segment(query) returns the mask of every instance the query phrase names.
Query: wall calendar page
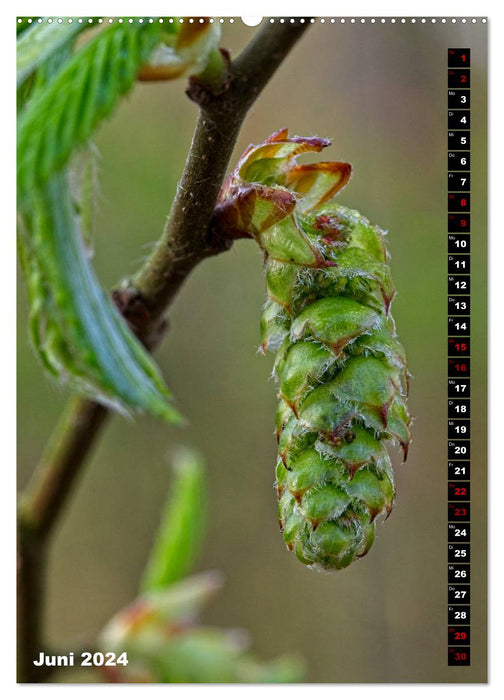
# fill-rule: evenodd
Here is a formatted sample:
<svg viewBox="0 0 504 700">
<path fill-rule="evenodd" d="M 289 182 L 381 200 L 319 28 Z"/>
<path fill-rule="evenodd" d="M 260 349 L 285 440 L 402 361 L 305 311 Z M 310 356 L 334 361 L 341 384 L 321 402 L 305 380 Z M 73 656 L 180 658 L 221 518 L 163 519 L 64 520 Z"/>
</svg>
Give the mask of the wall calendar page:
<svg viewBox="0 0 504 700">
<path fill-rule="evenodd" d="M 477 16 L 207 16 L 20 16 L 16 18 L 18 293 L 18 493 L 17 683 L 24 684 L 418 683 L 486 684 L 487 676 L 487 17 Z"/>
</svg>

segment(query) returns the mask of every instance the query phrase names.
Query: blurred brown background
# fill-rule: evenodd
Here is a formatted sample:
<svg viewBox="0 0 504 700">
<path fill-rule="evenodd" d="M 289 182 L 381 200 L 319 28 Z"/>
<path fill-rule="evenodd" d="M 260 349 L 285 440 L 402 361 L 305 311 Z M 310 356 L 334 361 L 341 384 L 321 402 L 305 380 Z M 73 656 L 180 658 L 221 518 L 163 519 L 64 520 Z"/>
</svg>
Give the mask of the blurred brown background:
<svg viewBox="0 0 504 700">
<path fill-rule="evenodd" d="M 170 312 L 171 331 L 156 357 L 190 426 L 182 431 L 145 417 L 132 424 L 116 416 L 106 430 L 65 514 L 52 551 L 47 610 L 50 639 L 60 648 L 69 640 L 91 638 L 111 615 L 134 596 L 170 482 L 169 453 L 175 444 L 195 445 L 208 462 L 209 514 L 208 537 L 196 569 L 217 568 L 226 574 L 226 589 L 207 611 L 206 622 L 249 629 L 258 655 L 268 658 L 290 650 L 300 652 L 307 661 L 309 682 L 429 682 L 484 681 L 486 665 L 486 473 L 486 319 L 485 296 L 486 252 L 486 60 L 485 25 L 395 24 L 317 24 L 308 31 L 255 105 L 242 130 L 234 160 L 250 142 L 258 142 L 280 127 L 288 126 L 293 134 L 331 136 L 333 145 L 322 158 L 352 162 L 353 180 L 338 199 L 388 230 L 392 269 L 398 293 L 393 308 L 400 339 L 407 349 L 412 375 L 410 408 L 415 420 L 409 459 L 404 467 L 396 453 L 397 503 L 389 520 L 378 528 L 376 542 L 367 557 L 333 576 L 307 570 L 285 549 L 278 529 L 273 485 L 275 388 L 269 377 L 273 357 L 258 357 L 259 319 L 265 292 L 261 256 L 253 242 L 239 241 L 229 253 L 203 263 L 190 278 Z M 471 47 L 472 57 L 472 528 L 472 667 L 459 669 L 446 667 L 447 632 L 446 293 L 446 127 L 447 112 L 446 59 L 448 46 Z M 136 269 L 162 228 L 190 142 L 197 109 L 184 95 L 184 83 L 139 85 L 95 139 L 101 152 L 101 196 L 95 263 L 105 287 Z M 45 380 L 28 346 L 25 291 L 20 293 L 19 338 L 19 487 L 24 486 L 66 398 L 64 393 Z M 256 30 L 237 22 L 224 27 L 222 44 L 236 54 Z"/>
</svg>

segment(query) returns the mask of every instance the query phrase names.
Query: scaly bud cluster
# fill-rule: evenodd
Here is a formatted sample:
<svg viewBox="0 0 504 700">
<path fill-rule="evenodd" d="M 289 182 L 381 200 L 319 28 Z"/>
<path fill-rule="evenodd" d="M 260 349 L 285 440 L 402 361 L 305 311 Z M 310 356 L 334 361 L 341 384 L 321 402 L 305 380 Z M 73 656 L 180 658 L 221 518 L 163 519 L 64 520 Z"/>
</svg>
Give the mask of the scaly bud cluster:
<svg viewBox="0 0 504 700">
<path fill-rule="evenodd" d="M 390 307 L 395 291 L 390 274 L 384 232 L 355 211 L 334 203 L 332 197 L 349 182 L 351 165 L 332 161 L 298 166 L 295 156 L 327 147 L 331 142 L 320 138 L 289 137 L 286 128 L 275 133 L 260 145 L 249 147 L 222 188 L 216 213 L 216 224 L 231 237 L 253 237 L 265 253 L 267 297 L 262 319 L 262 349 L 276 352 L 274 374 L 279 386 L 277 418 L 278 462 L 276 471 L 280 524 L 285 543 L 303 563 L 321 570 L 341 569 L 367 553 L 374 539 L 376 516 L 389 514 L 395 497 L 393 469 L 384 441 L 393 440 L 402 446 L 405 459 L 410 439 L 410 419 L 406 406 L 408 375 L 404 350 L 396 338 Z"/>
</svg>

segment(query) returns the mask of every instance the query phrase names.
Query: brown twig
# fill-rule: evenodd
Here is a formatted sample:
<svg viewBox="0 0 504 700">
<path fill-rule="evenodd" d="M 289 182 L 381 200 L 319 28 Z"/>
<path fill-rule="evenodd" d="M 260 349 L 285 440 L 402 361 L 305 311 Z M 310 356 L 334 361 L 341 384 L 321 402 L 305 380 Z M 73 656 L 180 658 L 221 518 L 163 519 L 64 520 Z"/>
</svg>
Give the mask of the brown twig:
<svg viewBox="0 0 504 700">
<path fill-rule="evenodd" d="M 47 676 L 47 669 L 33 666 L 33 660 L 42 649 L 42 619 L 47 543 L 52 530 L 62 512 L 62 508 L 94 440 L 107 416 L 107 409 L 98 403 L 72 396 L 48 444 L 46 449 L 27 489 L 20 500 L 18 515 L 18 586 L 17 595 L 18 617 L 18 679 L 25 682 L 38 682 Z"/>
<path fill-rule="evenodd" d="M 267 24 L 230 66 L 226 91 L 216 93 L 193 81 L 188 90 L 189 96 L 200 105 L 201 109 L 185 167 L 166 227 L 153 252 L 132 282 L 140 294 L 153 321 L 162 315 L 195 265 L 206 257 L 217 254 L 230 247 L 227 241 L 209 240 L 208 231 L 215 205 L 242 122 L 248 110 L 287 54 L 308 25 L 307 21 L 303 24 L 298 21 L 294 25 Z"/>
<path fill-rule="evenodd" d="M 157 343 L 165 326 L 163 316 L 188 275 L 201 260 L 230 248 L 229 243 L 209 235 L 210 225 L 216 201 L 243 119 L 253 103 L 286 56 L 309 25 L 309 19 L 292 24 L 266 23 L 245 49 L 229 67 L 229 74 L 219 90 L 193 81 L 188 90 L 189 97 L 200 105 L 200 111 L 189 153 L 167 224 L 152 254 L 132 281 L 114 292 L 116 303 L 142 342 L 150 349 Z M 18 521 L 18 679 L 22 682 L 39 682 L 45 678 L 32 663 L 42 649 L 44 588 L 46 557 L 50 535 L 94 442 L 109 412 L 103 406 L 83 398 L 73 398 L 65 412 L 21 500 Z"/>
</svg>

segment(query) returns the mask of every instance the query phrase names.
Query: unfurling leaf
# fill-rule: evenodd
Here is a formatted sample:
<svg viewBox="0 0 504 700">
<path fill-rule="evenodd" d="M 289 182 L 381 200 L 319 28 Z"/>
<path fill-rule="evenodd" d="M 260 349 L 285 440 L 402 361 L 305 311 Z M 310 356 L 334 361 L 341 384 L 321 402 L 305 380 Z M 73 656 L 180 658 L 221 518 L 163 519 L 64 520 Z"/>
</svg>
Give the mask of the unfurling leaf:
<svg viewBox="0 0 504 700">
<path fill-rule="evenodd" d="M 156 541 L 146 568 L 142 584 L 143 592 L 161 590 L 186 575 L 190 570 L 201 545 L 204 532 L 206 501 L 205 496 L 203 464 L 198 454 L 192 450 L 184 449 L 176 453 L 174 463 L 174 478 Z"/>
<path fill-rule="evenodd" d="M 107 24 L 89 41 L 74 52 L 75 36 L 84 28 L 82 23 L 63 24 L 43 22 L 21 34 L 18 43 L 18 54 L 21 88 L 18 92 L 18 194 L 20 213 L 20 254 L 27 281 L 30 305 L 30 333 L 34 347 L 46 370 L 81 393 L 124 412 L 146 411 L 172 422 L 181 422 L 157 367 L 98 283 L 89 260 L 96 196 L 95 153 L 89 138 L 99 122 L 110 114 L 121 96 L 127 92 L 137 78 L 139 69 L 163 37 L 180 33 L 180 27 L 164 22 L 139 21 Z"/>
<path fill-rule="evenodd" d="M 30 328 L 33 345 L 46 370 L 82 393 L 125 412 L 146 411 L 172 422 L 180 422 L 180 417 L 170 402 L 171 395 L 166 388 L 156 366 L 145 349 L 134 336 L 96 279 L 76 223 L 75 214 L 66 175 L 57 174 L 31 198 L 31 210 L 21 215 L 20 238 L 21 258 L 27 281 L 30 305 Z"/>
<path fill-rule="evenodd" d="M 111 114 L 121 96 L 127 93 L 137 79 L 148 80 L 169 79 L 187 75 L 203 75 L 210 81 L 222 73 L 224 60 L 217 47 L 221 29 L 207 20 L 192 24 L 169 23 L 167 18 L 144 18 L 143 23 L 138 18 L 132 23 L 114 20 L 74 53 L 24 107 L 18 119 L 17 167 L 19 197 L 24 198 L 33 188 L 43 185 L 51 175 L 66 164 L 74 150 L 86 143 L 100 122 Z M 18 42 L 18 82 L 22 82 L 83 28 L 79 23 L 61 25 L 44 23 L 24 32 Z M 40 42 L 30 43 L 30 35 L 36 40 L 40 36 Z"/>
<path fill-rule="evenodd" d="M 183 580 L 160 591 L 145 593 L 117 613 L 106 625 L 99 636 L 98 642 L 99 648 L 119 654 L 126 652 L 129 663 L 124 667 L 118 665 L 114 672 L 114 680 L 124 682 L 171 683 L 205 683 L 296 682 L 302 679 L 304 665 L 299 658 L 284 656 L 270 662 L 261 662 L 248 652 L 249 641 L 247 633 L 241 630 L 203 626 L 200 621 L 201 609 L 223 584 L 218 572 L 207 572 Z"/>
<path fill-rule="evenodd" d="M 66 18 L 62 24 L 55 21 L 51 23 L 44 20 L 40 23 L 34 21 L 22 34 L 17 43 L 16 52 L 17 56 L 16 61 L 17 83 L 18 87 L 47 60 L 50 55 L 59 51 L 62 47 L 79 33 L 88 29 L 91 25 L 86 21 L 79 23 L 77 17 Z"/>
<path fill-rule="evenodd" d="M 126 652 L 128 660 L 127 666 L 117 665 L 112 680 L 123 682 L 176 683 L 274 683 L 298 682 L 302 680 L 304 665 L 302 659 L 288 655 L 266 663 L 258 660 L 248 651 L 249 643 L 248 633 L 239 629 L 224 629 L 201 625 L 201 610 L 222 587 L 222 578 L 219 573 L 210 571 L 190 577 L 157 591 L 145 592 L 120 611 L 106 624 L 98 638 L 98 646 L 105 651 L 114 651 L 119 655 Z"/>
<path fill-rule="evenodd" d="M 243 630 L 227 629 L 204 626 L 201 622 L 202 609 L 222 587 L 223 581 L 220 572 L 210 571 L 181 579 L 188 571 L 201 542 L 203 530 L 202 514 L 205 498 L 202 463 L 199 456 L 192 451 L 185 450 L 178 453 L 175 462 L 175 478 L 156 541 L 142 582 L 140 595 L 128 605 L 116 613 L 104 627 L 98 638 L 98 647 L 104 650 L 127 654 L 128 664 L 115 670 L 113 680 L 123 682 L 171 683 L 270 683 L 296 682 L 302 679 L 304 664 L 300 658 L 285 656 L 264 664 L 248 652 L 249 642 L 248 635 Z"/>
<path fill-rule="evenodd" d="M 276 470 L 280 525 L 286 545 L 305 564 L 321 570 L 342 569 L 367 553 L 374 539 L 376 516 L 390 514 L 395 494 L 393 468 L 383 441 L 392 440 L 402 445 L 405 458 L 410 439 L 410 419 L 405 402 L 409 380 L 404 352 L 396 337 L 390 306 L 395 292 L 389 269 L 384 232 L 357 212 L 335 203 L 332 198 L 350 179 L 351 166 L 346 163 L 319 163 L 297 166 L 295 158 L 306 151 L 319 151 L 331 142 L 317 137 L 290 137 L 284 128 L 259 145 L 248 148 L 222 189 L 214 223 L 232 238 L 253 236 L 265 253 L 268 298 L 261 323 L 262 348 L 276 351 L 275 374 L 279 386 L 277 418 L 278 464 Z"/>
<path fill-rule="evenodd" d="M 159 41 L 164 25 L 157 23 L 115 23 L 105 28 L 71 56 L 52 77 L 42 89 L 38 90 L 19 115 L 17 153 L 18 193 L 22 199 L 35 188 L 43 185 L 53 173 L 62 169 L 76 148 L 86 143 L 100 121 L 109 116 L 119 101 L 120 96 L 128 92 L 136 80 L 140 66 L 146 61 Z"/>
</svg>

